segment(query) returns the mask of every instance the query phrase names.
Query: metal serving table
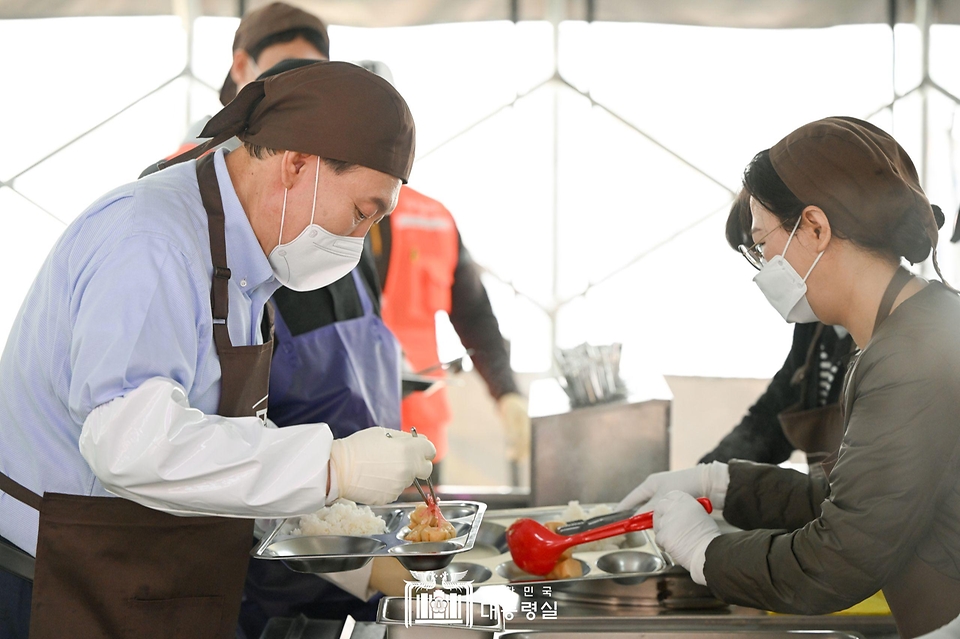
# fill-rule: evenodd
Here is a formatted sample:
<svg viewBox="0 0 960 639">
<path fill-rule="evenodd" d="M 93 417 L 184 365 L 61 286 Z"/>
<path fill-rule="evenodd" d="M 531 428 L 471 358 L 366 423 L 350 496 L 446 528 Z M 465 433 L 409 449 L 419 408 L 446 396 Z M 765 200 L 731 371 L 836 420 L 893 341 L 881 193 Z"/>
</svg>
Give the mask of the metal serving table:
<svg viewBox="0 0 960 639">
<path fill-rule="evenodd" d="M 670 609 L 659 606 L 623 606 L 571 601 L 560 598 L 555 588 L 551 597 L 544 596 L 539 588 L 532 596 L 525 596 L 519 587 L 512 591 L 506 586 L 480 587 L 475 593 L 475 600 L 499 604 L 505 609 L 521 609 L 511 619 L 505 619 L 505 632 L 532 631 L 556 633 L 622 632 L 749 631 L 771 630 L 838 631 L 857 633 L 869 639 L 898 639 L 898 634 L 892 617 L 888 615 L 781 615 L 741 606 L 728 606 L 711 609 L 687 610 Z M 539 613 L 531 619 L 523 614 L 521 604 L 535 602 L 537 610 L 542 610 L 542 603 L 551 602 L 556 606 L 556 619 L 545 619 Z"/>
<path fill-rule="evenodd" d="M 586 634 L 593 639 L 702 639 L 706 636 L 710 639 L 864 639 L 861 635 L 838 631 L 815 631 L 769 630 L 747 631 L 734 630 L 722 631 L 712 630 L 708 632 L 698 630 L 694 631 L 644 632 L 591 632 Z M 524 632 L 500 635 L 505 638 L 516 639 L 569 639 L 571 634 L 562 632 Z M 580 632 L 577 636 L 584 636 Z"/>
<path fill-rule="evenodd" d="M 525 629 L 550 632 L 639 631 L 649 632 L 686 631 L 826 630 L 854 632 L 873 639 L 894 639 L 899 636 L 891 616 L 844 615 L 780 615 L 738 606 L 712 611 L 674 611 L 655 608 L 621 608 L 560 601 L 557 620 L 515 618 L 505 623 L 507 631 Z"/>
<path fill-rule="evenodd" d="M 739 636 L 757 639 L 770 638 L 770 633 L 813 632 L 821 639 L 846 633 L 867 639 L 899 639 L 891 616 L 849 615 L 777 615 L 745 607 L 733 606 L 712 610 L 682 611 L 651 607 L 617 607 L 554 600 L 558 604 L 557 619 L 527 618 L 522 612 L 504 620 L 504 631 L 497 633 L 479 626 L 469 629 L 444 628 L 437 637 L 488 639 L 496 637 L 522 639 L 564 639 L 577 636 L 617 639 L 679 639 L 678 633 L 695 633 L 699 637 L 722 639 Z M 474 594 L 473 601 L 516 608 L 507 602 L 512 598 L 516 604 L 517 594 L 503 586 L 481 587 Z M 387 632 L 387 638 L 416 637 L 424 628 L 406 628 L 395 623 Z M 393 615 L 402 620 L 402 598 L 396 598 Z M 541 602 L 552 601 L 547 598 L 524 598 L 520 602 Z M 802 639 L 802 634 L 793 636 Z"/>
</svg>

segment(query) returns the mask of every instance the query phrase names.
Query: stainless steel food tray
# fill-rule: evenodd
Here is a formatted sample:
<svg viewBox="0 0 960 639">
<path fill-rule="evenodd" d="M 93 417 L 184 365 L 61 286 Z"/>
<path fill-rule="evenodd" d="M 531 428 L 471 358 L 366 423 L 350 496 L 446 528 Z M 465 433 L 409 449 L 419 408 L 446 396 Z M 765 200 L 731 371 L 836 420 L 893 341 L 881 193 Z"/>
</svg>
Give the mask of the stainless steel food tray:
<svg viewBox="0 0 960 639">
<path fill-rule="evenodd" d="M 836 631 L 768 630 L 745 630 L 729 631 L 709 629 L 692 632 L 608 632 L 604 631 L 588 632 L 577 631 L 577 636 L 589 637 L 593 639 L 863 639 L 862 634 Z M 502 634 L 502 639 L 569 639 L 571 634 L 564 632 L 518 632 Z M 710 623 L 706 620 L 705 625 Z"/>
<path fill-rule="evenodd" d="M 254 558 L 280 561 L 293 571 L 309 573 L 323 573 L 353 570 L 363 566 L 375 557 L 396 557 L 405 568 L 414 571 L 441 570 L 450 564 L 456 555 L 473 549 L 487 505 L 478 501 L 450 500 L 441 502 L 440 508 L 443 515 L 456 528 L 457 536 L 445 542 L 410 542 L 402 539 L 409 530 L 409 515 L 420 503 L 400 503 L 370 507 L 373 512 L 384 519 L 387 525 L 385 533 L 365 536 L 294 535 L 293 531 L 299 527 L 300 517 L 293 517 L 281 520 L 250 553 Z"/>
<path fill-rule="evenodd" d="M 615 550 L 579 552 L 574 548 L 573 557 L 581 562 L 584 573 L 582 577 L 549 580 L 523 572 L 513 564 L 506 542 L 505 534 L 507 527 L 517 519 L 529 518 L 542 522 L 558 520 L 566 506 L 545 507 L 491 511 L 486 514 L 472 549 L 459 556 L 449 569 L 455 572 L 467 571 L 466 580 L 472 580 L 474 587 L 513 584 L 565 584 L 603 580 L 613 580 L 618 584 L 628 586 L 639 584 L 651 576 L 663 574 L 674 566 L 672 560 L 655 545 L 651 531 L 644 531 L 628 534 L 625 547 Z"/>
</svg>

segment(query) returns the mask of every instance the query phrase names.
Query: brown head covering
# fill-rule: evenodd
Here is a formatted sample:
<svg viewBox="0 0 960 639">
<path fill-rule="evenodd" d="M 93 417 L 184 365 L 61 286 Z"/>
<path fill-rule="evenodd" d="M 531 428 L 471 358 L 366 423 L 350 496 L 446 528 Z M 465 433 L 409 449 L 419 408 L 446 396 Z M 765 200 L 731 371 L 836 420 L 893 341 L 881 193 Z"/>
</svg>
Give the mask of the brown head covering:
<svg viewBox="0 0 960 639">
<path fill-rule="evenodd" d="M 409 108 L 398 92 L 382 78 L 352 63 L 320 61 L 250 83 L 241 90 L 238 96 L 208 122 L 198 137 L 213 139 L 160 165 L 160 169 L 197 157 L 234 136 L 246 142 L 272 149 L 296 151 L 364 166 L 399 178 L 406 184 L 413 163 L 415 148 L 415 127 Z"/>
<path fill-rule="evenodd" d="M 274 2 L 246 14 L 242 19 L 235 35 L 232 51 L 244 50 L 249 52 L 255 49 L 266 38 L 294 29 L 308 29 L 318 33 L 324 46 L 319 52 L 329 59 L 329 37 L 324 23 L 317 17 L 298 8 L 282 2 Z M 220 101 L 224 106 L 237 95 L 237 86 L 228 72 L 220 93 Z"/>
<path fill-rule="evenodd" d="M 784 183 L 803 203 L 820 207 L 843 228 L 857 228 L 862 235 L 878 237 L 896 228 L 906 216 L 917 216 L 926 232 L 933 250 L 937 246 L 938 226 L 931 206 L 921 187 L 915 166 L 903 148 L 887 133 L 868 122 L 849 117 L 831 117 L 804 125 L 788 135 L 770 149 L 770 159 L 775 170 Z"/>
</svg>

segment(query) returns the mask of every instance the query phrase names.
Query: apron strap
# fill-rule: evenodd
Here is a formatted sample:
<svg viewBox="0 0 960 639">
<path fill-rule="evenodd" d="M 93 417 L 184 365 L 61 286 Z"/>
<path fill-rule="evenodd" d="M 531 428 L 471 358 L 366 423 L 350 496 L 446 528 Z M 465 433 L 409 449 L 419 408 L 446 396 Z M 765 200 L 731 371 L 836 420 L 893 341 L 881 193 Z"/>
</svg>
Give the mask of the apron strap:
<svg viewBox="0 0 960 639">
<path fill-rule="evenodd" d="M 889 315 L 892 309 L 894 302 L 899 294 L 908 282 L 914 277 L 912 273 L 901 267 L 898 267 L 883 295 L 876 318 L 873 332 L 876 333 L 882 323 Z"/>
<path fill-rule="evenodd" d="M 42 498 L 37 494 L 18 483 L 3 473 L 0 473 L 0 491 L 4 492 L 22 503 L 39 511 L 42 504 Z"/>
<path fill-rule="evenodd" d="M 803 365 L 797 369 L 791 379 L 791 385 L 800 385 L 800 407 L 806 407 L 807 389 L 809 385 L 808 375 L 818 347 L 825 325 L 819 322 L 807 351 Z"/>
<path fill-rule="evenodd" d="M 202 202 L 208 215 L 208 228 L 213 268 L 213 278 L 211 294 L 214 339 L 219 353 L 232 346 L 227 325 L 228 307 L 228 283 L 232 273 L 227 266 L 227 256 L 225 242 L 225 218 L 220 190 L 217 180 L 213 154 L 204 157 L 197 161 L 197 176 Z"/>
<path fill-rule="evenodd" d="M 354 268 L 351 274 L 357 290 L 364 316 L 370 316 L 373 312 L 373 305 L 369 294 L 360 274 L 359 266 Z"/>
</svg>

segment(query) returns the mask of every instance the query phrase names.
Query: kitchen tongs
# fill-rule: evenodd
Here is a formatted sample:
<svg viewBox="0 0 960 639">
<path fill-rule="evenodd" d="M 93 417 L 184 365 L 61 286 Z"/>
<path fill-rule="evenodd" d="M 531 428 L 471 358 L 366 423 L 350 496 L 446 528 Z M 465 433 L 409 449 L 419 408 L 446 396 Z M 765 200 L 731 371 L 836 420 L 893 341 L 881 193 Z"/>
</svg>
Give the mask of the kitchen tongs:
<svg viewBox="0 0 960 639">
<path fill-rule="evenodd" d="M 420 478 L 414 477 L 414 484 L 425 503 L 429 508 L 431 505 L 431 501 L 423 489 Z M 439 508 L 439 500 L 437 497 L 434 487 L 430 478 L 425 479 L 432 500 L 432 504 Z M 411 428 L 411 433 L 412 437 L 418 437 L 416 428 Z"/>
</svg>

